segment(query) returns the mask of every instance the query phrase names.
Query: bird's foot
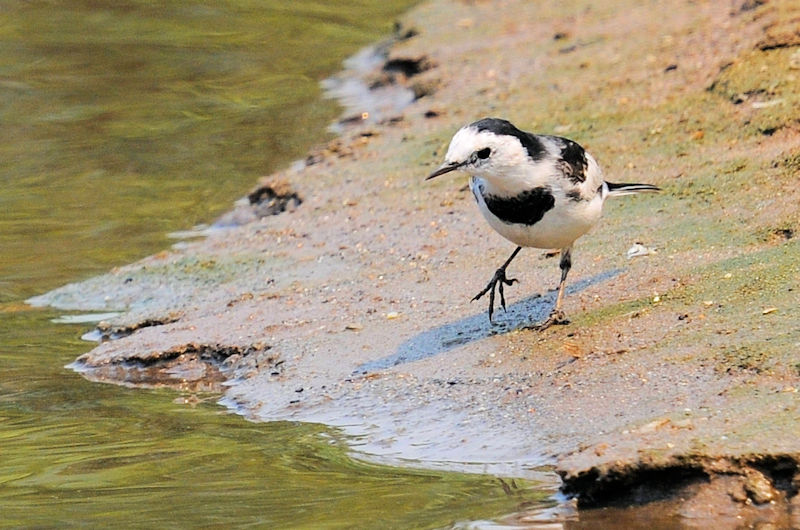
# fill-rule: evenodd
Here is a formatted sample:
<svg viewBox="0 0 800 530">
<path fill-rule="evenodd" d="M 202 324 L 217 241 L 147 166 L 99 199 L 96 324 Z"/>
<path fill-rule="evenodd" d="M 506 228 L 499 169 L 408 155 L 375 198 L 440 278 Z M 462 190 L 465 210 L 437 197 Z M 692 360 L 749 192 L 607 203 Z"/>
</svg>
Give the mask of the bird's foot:
<svg viewBox="0 0 800 530">
<path fill-rule="evenodd" d="M 524 329 L 529 329 L 535 331 L 543 331 L 553 325 L 564 325 L 569 324 L 569 321 L 562 310 L 556 310 L 554 309 L 549 316 L 545 321 L 539 324 L 528 326 Z"/>
<path fill-rule="evenodd" d="M 470 300 L 473 301 L 480 299 L 484 294 L 489 293 L 489 317 L 490 323 L 493 323 L 492 317 L 494 311 L 495 291 L 499 291 L 501 306 L 505 312 L 506 308 L 504 293 L 504 285 L 511 285 L 519 280 L 512 278 L 507 278 L 505 272 L 505 268 L 503 267 L 497 269 L 494 275 L 486 287 Z"/>
</svg>

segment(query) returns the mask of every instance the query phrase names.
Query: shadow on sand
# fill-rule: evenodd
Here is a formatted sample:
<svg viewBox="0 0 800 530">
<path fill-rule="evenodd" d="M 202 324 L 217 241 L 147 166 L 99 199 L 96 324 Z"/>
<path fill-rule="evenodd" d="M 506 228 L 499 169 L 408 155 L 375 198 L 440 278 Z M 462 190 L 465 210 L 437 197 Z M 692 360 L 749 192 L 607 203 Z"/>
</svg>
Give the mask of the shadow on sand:
<svg viewBox="0 0 800 530">
<path fill-rule="evenodd" d="M 448 351 L 457 347 L 495 335 L 509 332 L 545 320 L 551 311 L 555 295 L 555 290 L 545 296 L 535 295 L 508 306 L 505 313 L 501 308 L 495 312 L 495 324 L 489 323 L 484 298 L 480 302 L 482 311 L 471 316 L 430 329 L 412 337 L 400 345 L 394 354 L 361 364 L 353 372 L 363 374 L 386 369 L 406 363 L 422 360 Z M 567 287 L 567 296 L 573 295 L 592 285 L 606 281 L 621 273 L 623 269 L 613 269 L 579 281 Z"/>
</svg>

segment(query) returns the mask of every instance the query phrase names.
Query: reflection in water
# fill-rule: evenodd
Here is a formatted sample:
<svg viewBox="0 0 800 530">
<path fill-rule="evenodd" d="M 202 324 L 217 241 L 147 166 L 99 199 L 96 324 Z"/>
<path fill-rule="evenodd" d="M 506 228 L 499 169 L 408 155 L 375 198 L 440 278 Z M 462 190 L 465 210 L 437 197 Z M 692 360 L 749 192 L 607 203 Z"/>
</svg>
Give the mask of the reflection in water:
<svg viewBox="0 0 800 530">
<path fill-rule="evenodd" d="M 309 143 L 321 140 L 337 109 L 320 98 L 319 80 L 337 69 L 343 57 L 389 32 L 390 18 L 413 2 L 362 1 L 357 3 L 262 0 L 227 0 L 218 2 L 57 0 L 42 2 L 4 0 L 0 28 L 0 159 L 4 160 L 0 204 L 0 526 L 60 526 L 67 523 L 105 527 L 218 526 L 300 527 L 337 526 L 382 527 L 437 527 L 509 513 L 544 494 L 525 485 L 509 494 L 494 477 L 395 469 L 349 460 L 337 432 L 319 425 L 290 423 L 252 424 L 217 407 L 217 395 L 156 389 L 138 390 L 91 383 L 63 367 L 90 346 L 77 339 L 89 326 L 78 317 L 53 324 L 56 313 L 28 308 L 21 300 L 167 247 L 166 233 L 213 219 L 264 174 L 302 155 Z"/>
</svg>

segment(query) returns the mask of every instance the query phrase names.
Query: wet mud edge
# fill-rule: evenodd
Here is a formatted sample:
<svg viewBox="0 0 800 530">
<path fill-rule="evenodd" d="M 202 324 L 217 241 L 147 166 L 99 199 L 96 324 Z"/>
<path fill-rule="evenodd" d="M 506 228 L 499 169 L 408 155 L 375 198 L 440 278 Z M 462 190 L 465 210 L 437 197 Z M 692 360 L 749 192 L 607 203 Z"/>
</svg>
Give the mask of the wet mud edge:
<svg viewBox="0 0 800 530">
<path fill-rule="evenodd" d="M 796 521 L 799 509 L 800 469 L 796 455 L 750 455 L 742 458 L 712 457 L 704 455 L 680 455 L 658 464 L 641 461 L 629 464 L 592 467 L 573 474 L 562 469 L 559 473 L 563 482 L 562 493 L 576 497 L 578 508 L 622 507 L 661 503 L 674 505 L 675 514 L 693 518 L 702 517 L 709 504 L 714 505 L 716 515 L 723 514 L 743 522 L 752 522 L 764 519 Z"/>
<path fill-rule="evenodd" d="M 658 503 L 674 503 L 674 512 L 688 517 L 703 516 L 703 506 L 713 502 L 717 512 L 752 521 L 762 518 L 781 521 L 797 521 L 800 478 L 798 453 L 761 453 L 757 451 L 693 451 L 683 446 L 655 455 L 638 450 L 615 452 L 613 437 L 600 437 L 584 450 L 570 453 L 556 451 L 552 457 L 565 494 L 576 498 L 578 507 L 585 509 L 607 506 L 625 506 Z M 273 344 L 230 341 L 185 340 L 164 349 L 154 342 L 152 347 L 117 355 L 113 347 L 106 349 L 103 356 L 84 355 L 72 367 L 94 380 L 141 386 L 173 386 L 187 390 L 222 391 L 225 384 L 246 381 L 255 374 L 266 374 L 289 385 L 294 384 L 284 367 L 290 361 Z M 286 215 L 306 207 L 319 198 L 296 190 L 282 177 L 268 177 L 242 203 L 245 213 L 224 221 L 224 225 L 243 226 L 270 215 Z M 369 125 L 313 151 L 303 163 L 304 167 L 321 166 L 331 159 L 357 159 L 359 146 L 407 119 L 399 113 L 368 125 L 362 115 L 349 115 L 340 125 L 358 127 Z M 424 100 L 438 83 L 429 74 L 436 64 L 425 58 L 406 59 L 394 57 L 387 60 L 380 68 L 382 79 L 372 85 L 378 90 L 395 79 L 421 76 L 424 80 L 414 82 L 411 101 Z M 124 338 L 181 324 L 182 314 L 169 317 L 149 316 L 138 323 L 100 326 L 105 338 Z M 352 386 L 371 383 L 372 379 L 389 378 L 376 370 L 346 383 Z M 446 114 L 442 106 L 419 113 L 423 122 Z M 344 332 L 356 337 L 366 325 L 357 322 L 344 324 Z M 481 330 L 475 322 L 485 317 L 481 314 L 458 321 Z M 257 299 L 256 293 L 228 302 L 228 306 Z M 315 386 L 305 385 L 292 391 L 309 395 Z M 380 368 L 389 371 L 395 367 L 390 363 Z M 781 229 L 792 235 L 792 227 Z M 576 355 L 569 363 L 580 360 Z"/>
</svg>

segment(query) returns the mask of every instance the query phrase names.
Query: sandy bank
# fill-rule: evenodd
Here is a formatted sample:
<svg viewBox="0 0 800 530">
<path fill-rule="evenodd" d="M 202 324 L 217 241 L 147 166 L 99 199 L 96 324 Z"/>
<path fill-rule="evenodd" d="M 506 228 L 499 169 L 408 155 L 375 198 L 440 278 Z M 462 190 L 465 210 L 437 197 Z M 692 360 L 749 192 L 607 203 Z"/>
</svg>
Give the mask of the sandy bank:
<svg viewBox="0 0 800 530">
<path fill-rule="evenodd" d="M 357 450 L 388 461 L 525 475 L 552 464 L 585 506 L 664 499 L 678 491 L 688 500 L 669 509 L 695 517 L 711 503 L 716 515 L 797 521 L 800 444 L 800 268 L 797 245 L 800 156 L 799 11 L 791 2 L 679 2 L 666 5 L 620 1 L 589 7 L 573 2 L 453 2 L 433 0 L 412 11 L 402 22 L 414 34 L 391 47 L 388 60 L 397 67 L 374 72 L 376 84 L 401 83 L 417 96 L 411 105 L 378 123 L 349 124 L 339 139 L 310 153 L 305 163 L 268 178 L 303 199 L 283 214 L 261 218 L 47 295 L 36 301 L 67 308 L 127 311 L 103 329 L 122 338 L 103 343 L 77 361 L 90 378 L 137 384 L 198 384 L 227 380 L 224 401 L 251 418 L 325 422 L 360 436 Z M 449 138 L 460 125 L 489 114 L 510 118 L 522 128 L 570 136 L 592 151 L 612 181 L 648 181 L 666 189 L 663 195 L 627 198 L 609 204 L 602 225 L 577 243 L 565 308 L 573 323 L 537 333 L 518 329 L 548 313 L 558 275 L 557 261 L 526 249 L 510 271 L 521 281 L 508 290 L 509 310 L 490 327 L 483 303 L 468 303 L 513 248 L 484 224 L 462 179 L 422 180 L 440 161 Z M 625 252 L 637 241 L 657 252 L 629 260 Z"/>
</svg>

